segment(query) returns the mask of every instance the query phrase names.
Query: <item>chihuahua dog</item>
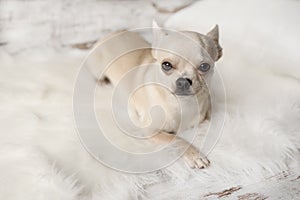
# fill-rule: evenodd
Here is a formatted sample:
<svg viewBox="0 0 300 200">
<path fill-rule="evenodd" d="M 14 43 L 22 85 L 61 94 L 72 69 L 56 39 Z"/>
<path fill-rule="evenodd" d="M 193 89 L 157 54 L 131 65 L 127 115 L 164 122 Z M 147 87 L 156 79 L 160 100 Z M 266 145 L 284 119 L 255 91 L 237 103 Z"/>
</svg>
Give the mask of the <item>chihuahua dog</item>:
<svg viewBox="0 0 300 200">
<path fill-rule="evenodd" d="M 149 137 L 150 140 L 161 143 L 169 143 L 174 140 L 179 145 L 189 145 L 182 157 L 191 168 L 205 168 L 210 164 L 209 160 L 195 147 L 176 135 L 179 129 L 184 130 L 197 126 L 204 120 L 210 118 L 211 106 L 209 90 L 209 85 L 214 69 L 214 64 L 222 55 L 222 49 L 219 44 L 219 33 L 217 25 L 209 32 L 206 35 L 190 31 L 181 31 L 177 32 L 164 30 L 154 22 L 153 33 L 153 41 L 151 46 L 144 38 L 135 32 L 117 33 L 104 40 L 99 41 L 97 45 L 101 44 L 101 48 L 95 50 L 88 64 L 88 68 L 97 78 L 102 83 L 110 83 L 115 87 L 127 73 L 131 72 L 135 75 L 121 83 L 129 87 L 124 87 L 130 93 L 130 89 L 140 80 L 146 79 L 150 77 L 158 82 L 164 82 L 166 89 L 158 85 L 143 87 L 131 94 L 129 102 L 130 119 L 142 127 L 148 126 L 152 121 L 152 117 L 149 113 L 149 108 L 158 105 L 162 107 L 165 112 L 165 120 L 163 126 L 157 128 L 156 134 Z M 132 49 L 134 50 L 120 56 L 121 49 Z M 191 100 L 197 98 L 197 109 L 193 107 Z M 183 99 L 181 106 L 178 106 L 177 98 Z M 180 120 L 186 115 L 190 116 L 188 120 Z M 141 66 L 147 64 L 150 66 L 139 69 L 137 66 Z M 100 75 L 98 74 L 100 70 L 105 71 Z M 105 66 L 109 66 L 108 68 L 104 70 Z"/>
</svg>

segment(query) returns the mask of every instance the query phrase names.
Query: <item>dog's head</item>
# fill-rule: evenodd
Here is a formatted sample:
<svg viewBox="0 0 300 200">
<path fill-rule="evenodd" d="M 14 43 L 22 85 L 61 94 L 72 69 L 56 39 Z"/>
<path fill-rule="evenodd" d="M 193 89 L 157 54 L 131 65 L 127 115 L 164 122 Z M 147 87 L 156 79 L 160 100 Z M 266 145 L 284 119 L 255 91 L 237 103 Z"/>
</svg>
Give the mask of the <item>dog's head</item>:
<svg viewBox="0 0 300 200">
<path fill-rule="evenodd" d="M 179 96 L 185 96 L 196 95 L 202 91 L 207 90 L 207 86 L 210 82 L 214 69 L 214 64 L 222 55 L 222 49 L 219 44 L 219 35 L 218 26 L 215 26 L 210 32 L 205 35 L 196 32 L 186 31 L 177 32 L 160 29 L 154 21 L 154 37 L 152 45 L 152 54 L 160 66 L 159 70 L 160 72 L 160 76 L 165 78 L 169 87 L 170 87 L 173 93 Z"/>
</svg>

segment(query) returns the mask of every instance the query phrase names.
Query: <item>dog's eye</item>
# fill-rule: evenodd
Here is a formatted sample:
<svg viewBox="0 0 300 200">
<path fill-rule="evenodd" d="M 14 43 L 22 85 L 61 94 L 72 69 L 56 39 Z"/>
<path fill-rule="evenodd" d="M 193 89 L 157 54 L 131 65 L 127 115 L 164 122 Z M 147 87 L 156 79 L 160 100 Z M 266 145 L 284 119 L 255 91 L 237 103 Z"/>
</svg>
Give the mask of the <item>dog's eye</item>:
<svg viewBox="0 0 300 200">
<path fill-rule="evenodd" d="M 171 63 L 169 62 L 163 62 L 162 65 L 161 64 L 163 70 L 166 71 L 170 71 L 173 67 Z"/>
<path fill-rule="evenodd" d="M 207 63 L 203 63 L 198 67 L 199 71 L 204 72 L 205 72 L 209 71 L 210 67 L 211 66 Z"/>
</svg>

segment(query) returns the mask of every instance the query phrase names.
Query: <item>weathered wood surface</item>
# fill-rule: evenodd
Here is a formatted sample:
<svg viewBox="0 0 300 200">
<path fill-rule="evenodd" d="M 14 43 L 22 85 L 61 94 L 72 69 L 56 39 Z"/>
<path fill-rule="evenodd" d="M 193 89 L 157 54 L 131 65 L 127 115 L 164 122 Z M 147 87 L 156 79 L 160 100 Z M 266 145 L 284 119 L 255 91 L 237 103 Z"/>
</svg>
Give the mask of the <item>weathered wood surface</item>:
<svg viewBox="0 0 300 200">
<path fill-rule="evenodd" d="M 300 200 L 300 174 L 290 171 L 288 172 L 283 172 L 273 177 L 268 178 L 264 181 L 245 186 L 234 186 L 230 188 L 226 188 L 221 191 L 212 192 L 205 195 L 201 199 L 207 200 L 220 199 L 220 200 L 225 199 L 249 200 L 263 200 L 267 199 L 274 200 L 280 199 L 285 200 Z"/>
<path fill-rule="evenodd" d="M 0 46 L 10 52 L 15 53 L 29 48 L 43 46 L 59 48 L 63 46 L 70 46 L 80 48 L 85 48 L 89 47 L 91 43 L 110 32 L 133 28 L 150 27 L 154 18 L 160 21 L 164 21 L 173 12 L 177 11 L 193 2 L 194 0 L 155 1 L 147 0 L 86 0 L 0 0 Z M 169 2 L 169 8 L 164 2 Z"/>
<path fill-rule="evenodd" d="M 273 200 L 300 200 L 300 173 L 299 169 L 291 169 L 291 170 L 283 172 L 271 177 L 260 180 L 262 181 L 253 182 L 248 184 L 240 185 L 230 185 L 229 183 L 227 187 L 221 188 L 210 189 L 210 191 L 205 193 L 200 190 L 196 190 L 194 194 L 190 194 L 188 190 L 185 195 L 185 191 L 179 191 L 167 190 L 164 188 L 168 188 L 171 186 L 167 183 L 163 183 L 156 185 L 149 186 L 147 190 L 149 195 L 149 199 L 181 199 L 188 195 L 192 196 L 188 199 L 195 200 L 233 200 L 266 200 L 264 199 Z M 179 192 L 179 198 L 177 197 Z"/>
</svg>

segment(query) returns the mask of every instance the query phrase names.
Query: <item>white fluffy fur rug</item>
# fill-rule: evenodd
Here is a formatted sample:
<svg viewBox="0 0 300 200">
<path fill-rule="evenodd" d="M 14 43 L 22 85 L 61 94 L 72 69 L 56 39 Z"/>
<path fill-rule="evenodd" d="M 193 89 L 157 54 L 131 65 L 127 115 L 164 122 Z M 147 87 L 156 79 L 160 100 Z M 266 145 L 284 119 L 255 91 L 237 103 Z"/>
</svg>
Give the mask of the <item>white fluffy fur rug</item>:
<svg viewBox="0 0 300 200">
<path fill-rule="evenodd" d="M 0 84 L 1 117 L 0 138 L 0 199 L 12 200 L 19 199 L 62 199 L 66 200 L 77 199 L 199 199 L 208 193 L 232 187 L 253 184 L 286 170 L 290 170 L 299 173 L 300 128 L 300 64 L 298 51 L 300 30 L 296 23 L 300 21 L 300 15 L 297 11 L 300 7 L 300 2 L 278 0 L 267 6 L 269 1 L 230 1 L 211 0 L 201 1 L 171 17 L 165 26 L 197 30 L 201 32 L 206 31 L 216 23 L 220 25 L 224 56 L 217 66 L 224 80 L 227 96 L 227 113 L 222 135 L 214 149 L 209 155 L 211 166 L 204 170 L 191 170 L 180 160 L 164 169 L 151 173 L 137 175 L 118 172 L 103 166 L 90 157 L 80 144 L 77 138 L 72 110 L 72 95 L 74 82 L 81 62 L 86 52 L 54 52 L 47 50 L 26 52 L 16 56 L 11 56 L 1 51 Z M 214 88 L 217 95 L 219 88 Z M 107 93 L 110 88 L 104 88 Z M 203 130 L 208 125 L 204 123 Z M 255 6 L 249 2 L 256 2 Z"/>
</svg>

